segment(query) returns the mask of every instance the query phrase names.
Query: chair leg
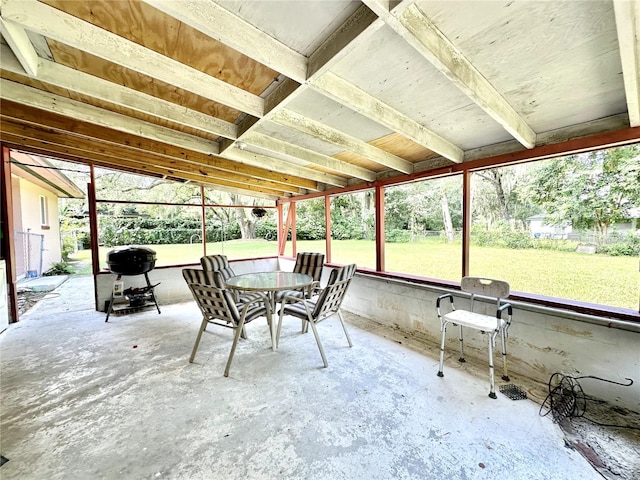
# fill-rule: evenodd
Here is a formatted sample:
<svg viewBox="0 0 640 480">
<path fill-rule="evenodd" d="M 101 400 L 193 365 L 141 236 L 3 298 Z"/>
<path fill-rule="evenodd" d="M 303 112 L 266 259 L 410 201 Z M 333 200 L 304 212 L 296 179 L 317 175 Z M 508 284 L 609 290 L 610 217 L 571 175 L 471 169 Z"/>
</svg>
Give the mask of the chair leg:
<svg viewBox="0 0 640 480">
<path fill-rule="evenodd" d="M 504 329 L 501 329 L 502 354 L 503 364 L 503 374 L 502 379 L 505 381 L 510 381 L 510 379 L 508 373 L 507 359 L 506 340 L 506 333 Z"/>
<path fill-rule="evenodd" d="M 444 352 L 446 336 L 446 328 L 447 324 L 443 322 L 442 327 L 442 335 L 440 351 L 440 357 L 439 370 L 437 374 L 437 376 L 442 377 L 444 376 L 443 371 L 444 356 Z"/>
<path fill-rule="evenodd" d="M 489 342 L 489 360 L 490 382 L 491 385 L 490 390 L 489 397 L 493 399 L 497 398 L 495 391 L 495 379 L 494 375 L 493 352 L 493 348 L 495 341 L 495 339 L 497 332 L 492 333 L 488 334 Z"/>
<path fill-rule="evenodd" d="M 313 320 L 308 320 L 311 325 L 320 353 L 323 360 L 324 366 L 325 368 L 328 367 L 328 363 L 325 354 L 324 350 L 319 337 L 315 323 Z"/>
<path fill-rule="evenodd" d="M 460 324 L 459 329 L 459 334 L 460 352 L 460 356 L 458 361 L 461 363 L 465 363 L 466 362 L 464 352 L 463 332 L 463 328 Z"/>
<path fill-rule="evenodd" d="M 248 338 L 246 333 L 246 329 L 243 327 L 242 329 L 241 336 L 243 339 L 247 339 Z"/>
<path fill-rule="evenodd" d="M 231 364 L 239 338 L 241 335 L 244 328 L 245 316 L 243 315 L 239 324 L 236 328 L 233 342 L 226 366 L 224 374 L 225 377 L 228 377 Z"/>
<path fill-rule="evenodd" d="M 353 345 L 345 325 L 342 314 L 340 310 L 338 310 L 338 316 L 341 323 L 346 337 L 350 348 L 351 347 L 354 346 Z"/>
<path fill-rule="evenodd" d="M 283 303 L 280 310 L 279 315 L 279 319 L 277 327 L 276 335 L 275 340 L 275 349 L 277 350 L 279 343 L 280 336 L 281 332 L 281 328 L 283 320 L 284 303 Z"/>
<path fill-rule="evenodd" d="M 189 363 L 193 363 L 196 354 L 202 335 L 206 328 L 208 323 L 206 319 L 204 317 L 203 319 L 194 345 L 191 355 L 189 359 Z"/>
</svg>

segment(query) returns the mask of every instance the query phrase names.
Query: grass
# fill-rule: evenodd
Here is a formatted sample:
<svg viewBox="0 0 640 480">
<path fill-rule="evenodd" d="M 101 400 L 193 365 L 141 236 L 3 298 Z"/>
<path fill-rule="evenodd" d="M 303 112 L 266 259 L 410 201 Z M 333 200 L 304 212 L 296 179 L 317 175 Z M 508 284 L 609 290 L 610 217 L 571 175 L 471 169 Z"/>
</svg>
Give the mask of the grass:
<svg viewBox="0 0 640 480">
<path fill-rule="evenodd" d="M 501 248 L 472 246 L 470 254 L 470 274 L 504 279 L 509 281 L 513 290 L 634 310 L 638 310 L 639 280 L 638 257 L 614 257 L 596 254 L 533 249 L 514 250 Z M 386 245 L 385 258 L 387 271 L 455 281 L 459 281 L 461 270 L 461 248 L 459 244 L 448 244 L 437 241 L 425 241 L 417 243 L 392 243 Z M 375 242 L 363 240 L 332 240 L 332 261 L 339 264 L 356 263 L 361 267 L 375 268 Z M 231 241 L 224 244 L 208 244 L 207 254 L 223 253 L 231 259 L 260 257 L 275 255 L 277 250 L 277 242 L 260 241 Z M 158 256 L 157 266 L 168 265 L 198 263 L 201 255 L 200 245 L 152 245 Z M 325 241 L 297 241 L 297 251 L 325 251 Z M 70 259 L 89 266 L 86 272 L 90 274 L 90 251 L 81 251 Z M 101 264 L 106 267 L 105 258 L 110 248 L 100 247 Z M 286 254 L 291 255 L 290 242 Z"/>
</svg>

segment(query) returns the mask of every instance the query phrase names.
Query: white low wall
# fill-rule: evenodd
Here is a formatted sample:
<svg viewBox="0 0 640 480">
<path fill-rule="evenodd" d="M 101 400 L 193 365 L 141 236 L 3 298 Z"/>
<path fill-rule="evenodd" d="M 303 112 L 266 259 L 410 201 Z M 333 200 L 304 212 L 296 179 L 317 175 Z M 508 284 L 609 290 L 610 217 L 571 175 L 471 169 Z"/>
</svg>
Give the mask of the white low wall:
<svg viewBox="0 0 640 480">
<path fill-rule="evenodd" d="M 176 303 L 192 300 L 192 295 L 182 275 L 182 267 L 155 268 L 147 274 L 152 285 L 160 283 L 154 290 L 155 295 L 159 305 Z M 278 258 L 267 258 L 252 260 L 230 261 L 231 266 L 236 274 L 263 271 L 274 271 L 279 269 Z M 106 302 L 110 301 L 114 282 L 116 278 L 116 274 L 99 274 L 97 278 L 97 310 L 104 311 Z M 124 282 L 124 288 L 138 288 L 147 286 L 143 275 L 121 277 Z M 187 267 L 200 269 L 202 267 L 198 264 Z"/>
<path fill-rule="evenodd" d="M 573 376 L 592 375 L 623 383 L 629 378 L 635 380 L 632 387 L 624 387 L 593 380 L 580 380 L 580 384 L 587 394 L 630 409 L 640 413 L 640 325 L 619 323 L 623 329 L 606 326 L 612 319 L 582 316 L 561 310 L 540 308 L 532 305 L 513 302 L 514 311 L 507 344 L 509 363 L 509 372 L 513 382 L 517 383 L 518 374 L 546 383 L 554 372 Z M 345 310 L 385 325 L 396 327 L 409 333 L 418 332 L 439 347 L 440 339 L 440 324 L 436 312 L 436 298 L 447 290 L 364 274 L 356 274 L 343 305 Z M 488 355 L 486 335 L 465 329 L 465 355 L 485 360 Z M 446 351 L 455 354 L 460 350 L 456 327 L 448 327 Z M 498 339 L 495 359 L 496 379 L 502 374 L 500 343 Z M 468 298 L 459 292 L 455 296 L 456 308 L 468 308 Z M 494 314 L 495 304 L 476 302 L 476 308 L 487 308 L 486 314 Z"/>
</svg>

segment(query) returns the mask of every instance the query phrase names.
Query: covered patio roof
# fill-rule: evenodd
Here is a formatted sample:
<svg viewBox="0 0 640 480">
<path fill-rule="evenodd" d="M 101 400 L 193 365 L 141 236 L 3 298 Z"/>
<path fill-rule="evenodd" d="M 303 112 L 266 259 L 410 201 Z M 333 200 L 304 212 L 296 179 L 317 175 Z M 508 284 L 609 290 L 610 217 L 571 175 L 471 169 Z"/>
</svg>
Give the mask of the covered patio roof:
<svg viewBox="0 0 640 480">
<path fill-rule="evenodd" d="M 499 155 L 518 153 L 518 158 L 592 146 L 594 142 L 564 147 L 562 142 L 597 135 L 597 144 L 637 141 L 640 122 L 638 42 L 640 15 L 637 0 L 550 2 L 490 1 L 460 2 L 410 0 L 318 1 L 233 1 L 163 0 L 125 1 L 3 0 L 0 81 L 2 143 L 8 147 L 93 165 L 198 184 L 274 200 L 339 189 L 449 167 Z"/>
</svg>

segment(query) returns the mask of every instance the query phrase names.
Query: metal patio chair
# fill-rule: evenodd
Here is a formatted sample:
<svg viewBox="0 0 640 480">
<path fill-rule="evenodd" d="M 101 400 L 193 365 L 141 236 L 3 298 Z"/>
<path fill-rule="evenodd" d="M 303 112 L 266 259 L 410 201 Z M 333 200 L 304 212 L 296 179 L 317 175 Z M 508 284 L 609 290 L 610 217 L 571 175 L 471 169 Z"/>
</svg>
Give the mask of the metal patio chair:
<svg viewBox="0 0 640 480">
<path fill-rule="evenodd" d="M 209 280 L 211 273 L 204 270 L 194 269 L 183 269 L 183 275 L 203 316 L 202 322 L 190 357 L 188 362 L 193 363 L 203 333 L 209 324 L 212 324 L 233 329 L 235 334 L 223 376 L 228 376 L 231 364 L 239 338 L 244 335 L 244 325 L 259 317 L 265 317 L 269 319 L 271 315 L 271 309 L 268 299 L 263 295 L 251 302 L 237 303 L 229 290 L 201 282 Z M 268 325 L 270 334 L 271 336 L 271 325 Z"/>
<path fill-rule="evenodd" d="M 284 315 L 290 315 L 301 319 L 306 325 L 310 323 L 325 367 L 329 366 L 326 357 L 316 326 L 318 322 L 337 314 L 350 347 L 352 347 L 352 342 L 347 331 L 340 308 L 356 270 L 356 263 L 332 270 L 327 284 L 318 296 L 310 299 L 302 298 L 298 295 L 282 297 L 282 306 L 279 313 L 279 319 L 276 336 L 276 347 L 278 344 Z"/>
<path fill-rule="evenodd" d="M 204 271 L 212 272 L 212 281 L 209 285 L 214 285 L 220 288 L 225 288 L 225 281 L 236 275 L 230 265 L 226 255 L 216 254 L 201 257 L 200 261 Z M 236 303 L 244 303 L 251 302 L 257 299 L 261 298 L 261 294 L 252 292 L 233 291 L 229 290 L 229 293 L 234 296 Z"/>
<path fill-rule="evenodd" d="M 303 298 L 311 298 L 314 294 L 320 292 L 320 281 L 323 270 L 325 255 L 321 253 L 309 252 L 302 252 L 297 254 L 295 264 L 293 269 L 293 273 L 307 274 L 313 278 L 313 282 L 310 286 L 303 290 L 291 290 L 280 292 L 276 299 L 279 300 L 286 296 Z"/>
<path fill-rule="evenodd" d="M 444 354 L 446 335 L 446 329 L 449 323 L 459 327 L 460 356 L 459 361 L 465 362 L 464 354 L 463 327 L 474 329 L 488 335 L 490 386 L 489 397 L 496 399 L 493 357 L 493 351 L 497 334 L 501 336 L 503 365 L 504 372 L 502 379 L 506 381 L 510 380 L 508 375 L 507 362 L 506 339 L 508 335 L 508 331 L 512 318 L 512 304 L 501 302 L 510 295 L 510 286 L 506 281 L 477 277 L 464 277 L 461 282 L 461 290 L 471 294 L 469 310 L 455 309 L 453 294 L 445 294 L 438 297 L 436 301 L 437 315 L 441 322 L 442 335 L 438 376 L 443 377 Z M 474 300 L 477 295 L 493 299 L 496 304 L 496 315 L 490 315 L 474 312 Z M 441 302 L 448 298 L 450 301 L 451 311 L 443 315 L 441 311 Z M 502 317 L 506 310 L 506 318 Z"/>
</svg>

